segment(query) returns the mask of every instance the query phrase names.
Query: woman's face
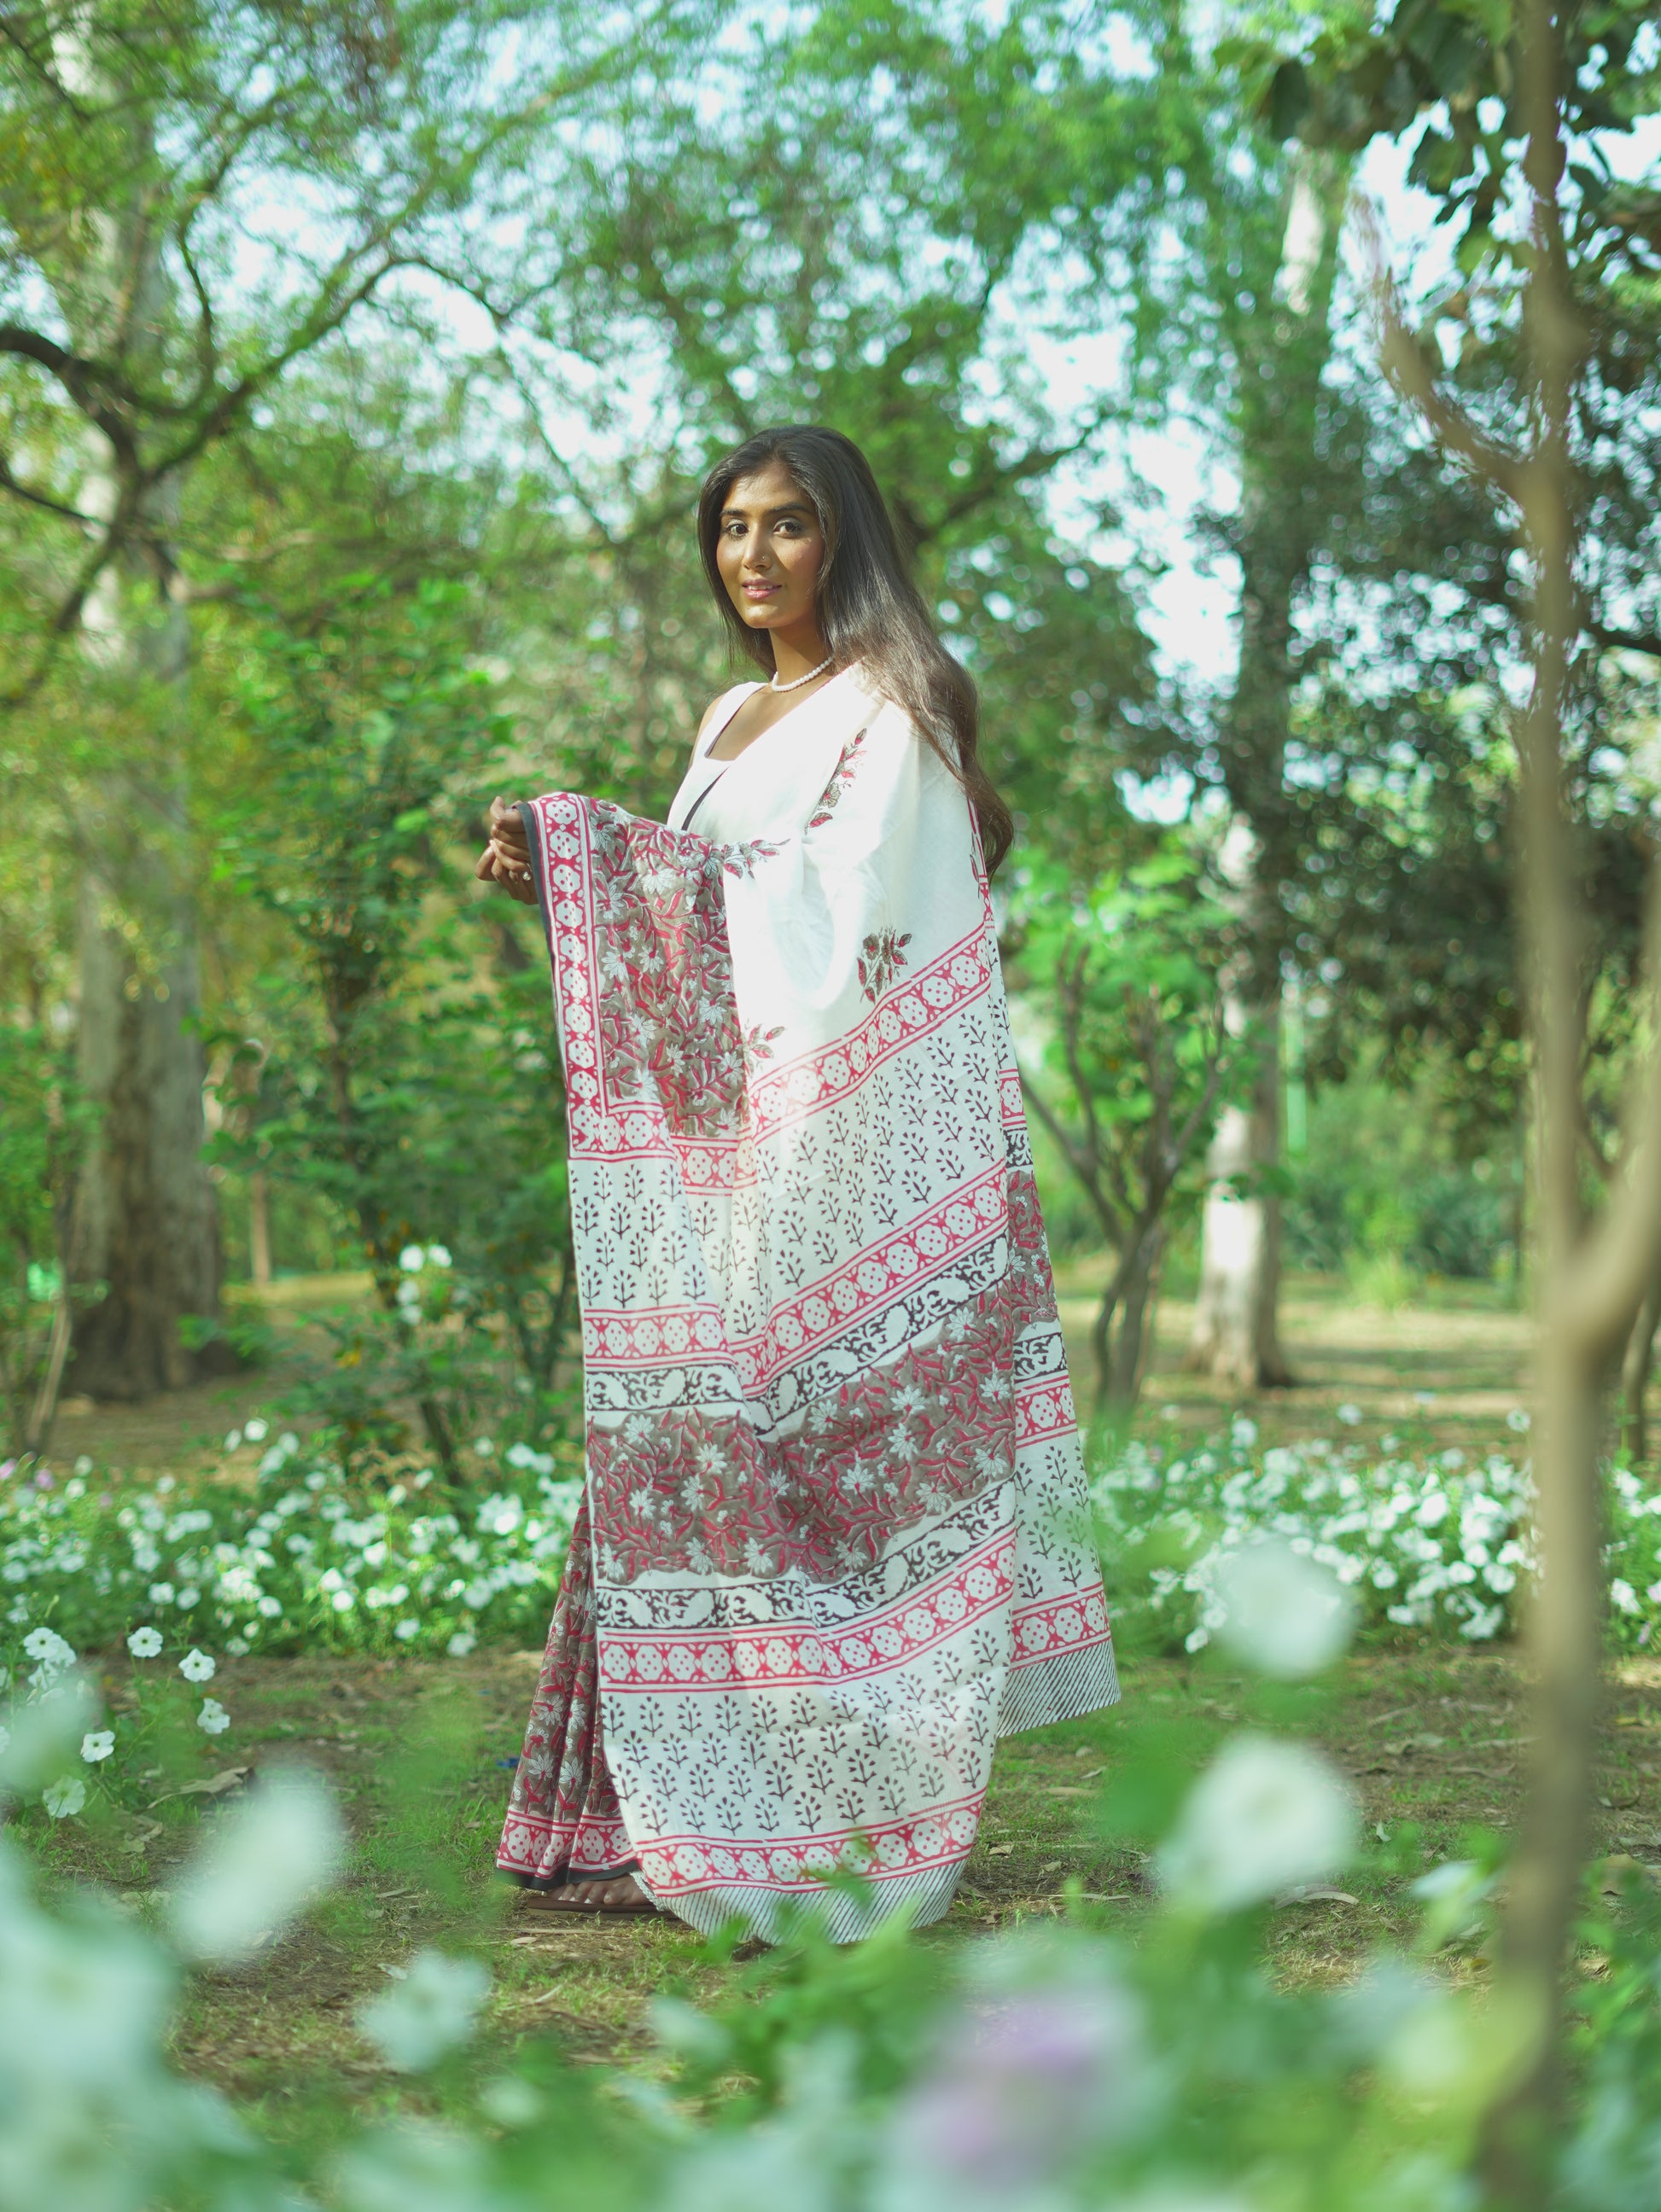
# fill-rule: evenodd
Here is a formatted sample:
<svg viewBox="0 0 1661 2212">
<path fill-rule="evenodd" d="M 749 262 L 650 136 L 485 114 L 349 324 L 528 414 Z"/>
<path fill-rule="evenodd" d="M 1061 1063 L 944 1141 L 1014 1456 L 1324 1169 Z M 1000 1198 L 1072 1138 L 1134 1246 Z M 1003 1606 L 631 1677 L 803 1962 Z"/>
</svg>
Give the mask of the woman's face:
<svg viewBox="0 0 1661 2212">
<path fill-rule="evenodd" d="M 786 632 L 798 627 L 814 629 L 818 581 L 824 550 L 824 537 L 814 506 L 801 486 L 781 461 L 774 460 L 757 472 L 738 478 L 730 488 L 721 514 L 717 544 L 717 566 L 727 592 L 745 623 L 752 629 Z"/>
</svg>

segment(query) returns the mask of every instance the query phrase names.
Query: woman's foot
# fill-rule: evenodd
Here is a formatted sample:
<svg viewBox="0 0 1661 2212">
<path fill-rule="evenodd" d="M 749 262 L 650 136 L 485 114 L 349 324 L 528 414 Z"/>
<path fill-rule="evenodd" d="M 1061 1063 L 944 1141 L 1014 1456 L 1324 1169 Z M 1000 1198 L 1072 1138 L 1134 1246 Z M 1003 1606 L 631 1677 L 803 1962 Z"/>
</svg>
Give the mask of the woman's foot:
<svg viewBox="0 0 1661 2212">
<path fill-rule="evenodd" d="M 618 1876 L 568 1881 L 555 1890 L 536 1893 L 538 1900 L 551 1910 L 603 1915 L 653 1915 L 658 1910 L 631 1873 Z"/>
</svg>

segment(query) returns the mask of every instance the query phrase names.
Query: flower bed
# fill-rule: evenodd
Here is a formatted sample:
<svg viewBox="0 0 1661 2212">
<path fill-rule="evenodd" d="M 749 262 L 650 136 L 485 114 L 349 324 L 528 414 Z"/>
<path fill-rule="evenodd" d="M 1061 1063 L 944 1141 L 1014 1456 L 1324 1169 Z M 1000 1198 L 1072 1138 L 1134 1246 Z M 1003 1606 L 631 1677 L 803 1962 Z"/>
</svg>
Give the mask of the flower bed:
<svg viewBox="0 0 1661 2212">
<path fill-rule="evenodd" d="M 46 1622 L 81 1649 L 109 1648 L 138 1620 L 168 1627 L 173 1634 L 214 1643 L 230 1654 L 306 1650 L 444 1651 L 459 1656 L 480 1641 L 541 1643 L 581 1490 L 580 1478 L 523 1444 L 504 1454 L 488 1494 L 452 1502 L 423 1469 L 384 1486 L 349 1480 L 329 1451 L 284 1433 L 265 1449 L 253 1487 L 207 1480 L 106 1487 L 85 1460 L 66 1480 L 47 1469 L 0 1482 L 0 1631 Z M 241 1435 L 264 1443 L 265 1425 L 252 1421 Z"/>
<path fill-rule="evenodd" d="M 1133 1441 L 1093 1482 L 1113 1606 L 1125 1628 L 1143 1630 L 1158 1649 L 1196 1651 L 1208 1642 L 1222 1615 L 1218 1570 L 1229 1553 L 1267 1534 L 1332 1570 L 1354 1597 L 1362 1632 L 1383 1638 L 1449 1635 L 1482 1644 L 1510 1635 L 1532 1564 L 1528 1465 L 1497 1451 L 1478 1460 L 1455 1448 L 1417 1455 L 1392 1449 L 1380 1459 L 1357 1445 L 1317 1441 L 1259 1449 L 1256 1425 L 1240 1418 L 1226 1436 L 1198 1449 L 1169 1455 L 1158 1446 Z M 1628 1522 L 1661 1536 L 1650 1502 L 1634 1485 L 1634 1496 L 1616 1492 Z"/>
<path fill-rule="evenodd" d="M 451 1500 L 422 1469 L 389 1485 L 349 1478 L 326 1449 L 284 1433 L 266 1448 L 253 1487 L 210 1480 L 106 1488 L 84 1461 L 70 1478 L 13 1472 L 0 1483 L 0 1638 L 48 1621 L 79 1649 L 111 1648 L 136 1621 L 156 1622 L 175 1639 L 207 1641 L 231 1654 L 322 1650 L 465 1653 L 479 1642 L 541 1643 L 581 1487 L 575 1468 L 522 1444 L 480 1462 L 493 1470 L 489 1493 Z M 1220 1620 L 1220 1564 L 1246 1542 L 1273 1534 L 1335 1573 L 1354 1597 L 1362 1633 L 1391 1640 L 1439 1635 L 1486 1644 L 1512 1634 L 1532 1565 L 1528 1462 L 1500 1452 L 1384 1450 L 1323 1440 L 1260 1449 L 1254 1424 L 1243 1419 L 1202 1448 L 1176 1452 L 1140 1439 L 1125 1447 L 1092 1483 L 1112 1608 L 1123 1632 L 1169 1651 L 1201 1650 Z M 1661 1497 L 1618 1467 L 1609 1483 L 1610 1638 L 1622 1649 L 1646 1648 L 1661 1613 Z M 265 1443 L 258 1420 L 241 1433 Z"/>
</svg>

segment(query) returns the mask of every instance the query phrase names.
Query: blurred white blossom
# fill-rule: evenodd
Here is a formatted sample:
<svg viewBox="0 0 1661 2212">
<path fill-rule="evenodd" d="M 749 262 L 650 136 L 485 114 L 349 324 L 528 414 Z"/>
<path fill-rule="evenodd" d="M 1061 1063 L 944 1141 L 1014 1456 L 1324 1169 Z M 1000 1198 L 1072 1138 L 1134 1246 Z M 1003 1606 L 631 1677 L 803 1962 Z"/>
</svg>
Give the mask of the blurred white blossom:
<svg viewBox="0 0 1661 2212">
<path fill-rule="evenodd" d="M 227 1808 L 186 1867 L 169 1900 L 169 1922 L 176 1941 L 186 1957 L 204 1961 L 233 1962 L 249 1955 L 264 1936 L 278 1931 L 316 1893 L 332 1882 L 342 1862 L 344 1836 L 332 1797 L 322 1780 L 302 1769 L 279 1769 L 261 1780 L 243 1797 Z"/>
<path fill-rule="evenodd" d="M 1325 1759 L 1301 1745 L 1244 1734 L 1227 1744 L 1191 1790 L 1174 1830 L 1158 1854 L 1157 1868 L 1163 1887 L 1182 1904 L 1203 1911 L 1230 1911 L 1268 1899 L 1286 1888 L 1333 1875 L 1347 1863 L 1355 1850 L 1358 1827 L 1355 1802 L 1342 1778 Z"/>
<path fill-rule="evenodd" d="M 417 1953 L 405 1974 L 381 1996 L 358 2008 L 358 2027 L 396 2071 L 424 2071 L 451 2050 L 469 2039 L 490 1987 L 490 1972 L 478 1960 L 454 1959 L 430 1948 Z"/>
<path fill-rule="evenodd" d="M 226 1708 L 217 1700 L 210 1697 L 204 1699 L 198 1717 L 197 1726 L 204 1732 L 211 1736 L 216 1736 L 224 1732 L 229 1724 L 229 1716 Z"/>
<path fill-rule="evenodd" d="M 1354 1629 L 1358 1608 L 1355 1599 L 1331 1570 L 1281 1540 L 1250 1542 L 1224 1553 L 1218 1562 L 1214 1585 L 1223 1614 L 1217 1625 L 1220 1639 L 1239 1658 L 1270 1677 L 1292 1680 L 1311 1675 L 1330 1665 L 1348 1647 Z"/>
<path fill-rule="evenodd" d="M 48 1784 L 42 1793 L 42 1803 L 52 1819 L 60 1820 L 76 1816 L 83 1809 L 87 1796 L 86 1783 L 78 1774 L 61 1778 Z"/>
</svg>

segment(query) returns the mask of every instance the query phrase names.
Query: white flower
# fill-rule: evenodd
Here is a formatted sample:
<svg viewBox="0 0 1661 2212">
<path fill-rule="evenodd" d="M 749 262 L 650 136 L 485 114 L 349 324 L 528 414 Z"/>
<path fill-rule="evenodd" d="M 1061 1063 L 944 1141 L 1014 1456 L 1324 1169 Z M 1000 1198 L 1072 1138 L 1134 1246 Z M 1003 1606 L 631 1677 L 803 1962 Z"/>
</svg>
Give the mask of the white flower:
<svg viewBox="0 0 1661 2212">
<path fill-rule="evenodd" d="M 1363 1418 L 1361 1409 L 1351 1402 L 1338 1407 L 1335 1410 L 1335 1418 L 1342 1425 L 1352 1426 L 1359 1425 Z"/>
<path fill-rule="evenodd" d="M 229 1724 L 228 1712 L 219 1701 L 208 1697 L 204 1702 L 198 1717 L 198 1726 L 204 1733 L 215 1736 L 223 1733 Z"/>
<path fill-rule="evenodd" d="M 224 1438 L 223 1449 L 228 1452 L 234 1452 L 239 1449 L 242 1441 L 242 1431 L 234 1428 Z"/>
<path fill-rule="evenodd" d="M 448 1249 L 441 1244 L 434 1244 L 427 1247 L 426 1258 L 428 1264 L 442 1270 L 452 1267 L 452 1257 Z"/>
<path fill-rule="evenodd" d="M 1163 1886 L 1183 1904 L 1203 1911 L 1228 1911 L 1261 1901 L 1291 1886 L 1331 1875 L 1348 1860 L 1356 1844 L 1357 1820 L 1354 1798 L 1328 1761 L 1299 1745 L 1247 1735 L 1228 1743 L 1190 1792 L 1174 1831 L 1158 1854 L 1158 1869 Z"/>
<path fill-rule="evenodd" d="M 1611 1603 L 1622 1613 L 1635 1614 L 1642 1610 L 1636 1594 L 1631 1583 L 1622 1578 L 1616 1578 L 1610 1583 L 1609 1592 Z"/>
<path fill-rule="evenodd" d="M 147 1595 L 151 1603 L 163 1607 L 173 1604 L 174 1595 L 173 1585 L 166 1582 L 158 1582 L 149 1586 Z"/>
<path fill-rule="evenodd" d="M 1257 1670 L 1275 1679 L 1293 1680 L 1314 1674 L 1333 1662 L 1347 1647 L 1354 1626 L 1356 1601 L 1330 1571 L 1280 1540 L 1268 1540 L 1224 1553 L 1216 1572 L 1216 1587 L 1226 1611 L 1219 1634 L 1229 1650 Z"/>
<path fill-rule="evenodd" d="M 77 1815 L 85 1806 L 87 1793 L 85 1782 L 76 1775 L 56 1780 L 44 1790 L 42 1801 L 46 1809 L 53 1819 L 59 1820 Z"/>
<path fill-rule="evenodd" d="M 476 1642 L 474 1636 L 465 1631 L 459 1631 L 452 1635 L 447 1642 L 446 1650 L 449 1656 L 459 1658 L 465 1656 L 474 1649 Z"/>
<path fill-rule="evenodd" d="M 406 1273 L 413 1273 L 419 1271 L 423 1265 L 424 1255 L 422 1248 L 416 1244 L 411 1244 L 403 1249 L 399 1256 L 399 1267 Z"/>
<path fill-rule="evenodd" d="M 268 1425 L 263 1418 L 255 1417 L 244 1423 L 243 1432 L 246 1441 L 256 1443 L 263 1442 L 268 1432 Z"/>
<path fill-rule="evenodd" d="M 1506 1414 L 1506 1425 L 1509 1429 L 1518 1434 L 1528 1433 L 1531 1426 L 1531 1416 L 1528 1411 L 1521 1407 L 1514 1407 Z"/>
<path fill-rule="evenodd" d="M 114 1735 L 112 1730 L 88 1731 L 82 1736 L 81 1755 L 83 1761 L 88 1763 L 97 1763 L 111 1756 L 114 1747 Z"/>
<path fill-rule="evenodd" d="M 57 1673 L 74 1664 L 77 1656 L 74 1649 L 57 1632 L 46 1626 L 32 1631 L 23 1640 L 23 1650 L 28 1657 L 39 1662 L 39 1671 L 33 1678 L 39 1684 L 41 1676 Z"/>
<path fill-rule="evenodd" d="M 356 2017 L 360 2028 L 392 2069 L 405 2073 L 425 2070 L 452 2049 L 469 2039 L 491 1984 L 488 1970 L 477 1960 L 453 1959 L 429 1948 L 417 1954 L 405 1974 L 384 1995 L 359 2008 Z"/>
<path fill-rule="evenodd" d="M 193 1647 L 179 1663 L 179 1670 L 187 1681 L 204 1682 L 213 1678 L 216 1669 L 216 1662 L 210 1655 Z"/>
<path fill-rule="evenodd" d="M 127 1639 L 129 1650 L 136 1658 L 145 1659 L 155 1656 L 161 1650 L 163 1640 L 159 1632 L 152 1626 L 142 1626 L 131 1632 Z"/>
<path fill-rule="evenodd" d="M 406 1617 L 397 1624 L 393 1632 L 398 1640 L 407 1642 L 419 1635 L 421 1624 L 417 1619 Z"/>
<path fill-rule="evenodd" d="M 278 1769 L 218 1817 L 210 1836 L 194 1856 L 170 1900 L 169 1917 L 174 1936 L 186 1955 L 199 1960 L 234 1961 L 250 1954 L 261 1937 L 285 1925 L 314 1891 L 332 1881 L 340 1863 L 344 1836 L 326 1785 L 302 1770 Z"/>
</svg>

